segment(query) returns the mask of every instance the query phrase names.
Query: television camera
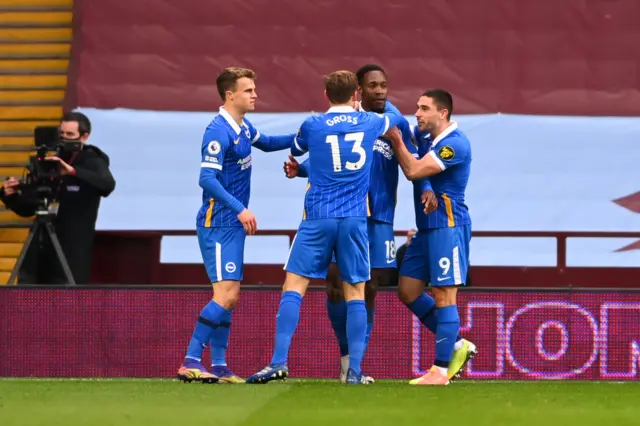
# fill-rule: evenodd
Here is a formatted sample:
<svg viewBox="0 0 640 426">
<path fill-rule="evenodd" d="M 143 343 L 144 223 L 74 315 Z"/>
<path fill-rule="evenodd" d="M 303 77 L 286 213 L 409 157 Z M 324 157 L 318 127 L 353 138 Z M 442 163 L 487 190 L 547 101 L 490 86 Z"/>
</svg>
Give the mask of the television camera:
<svg viewBox="0 0 640 426">
<path fill-rule="evenodd" d="M 53 151 L 55 156 L 68 162 L 73 155 L 81 150 L 82 142 L 75 140 L 65 140 L 60 137 L 59 128 L 55 126 L 40 126 L 35 128 L 34 135 L 34 142 L 37 154 L 30 157 L 25 178 L 18 187 L 22 197 L 29 199 L 37 200 L 34 223 L 29 233 L 9 279 L 7 284 L 12 284 L 17 277 L 26 255 L 32 243 L 40 244 L 45 237 L 50 241 L 56 257 L 62 268 L 69 285 L 75 285 L 75 281 L 66 258 L 63 252 L 52 221 L 55 214 L 50 207 L 56 200 L 62 176 L 62 167 L 59 161 L 47 160 L 47 154 Z"/>
<path fill-rule="evenodd" d="M 68 160 L 73 154 L 79 152 L 82 147 L 82 142 L 74 140 L 65 140 L 60 137 L 59 128 L 55 126 L 37 126 L 34 132 L 34 144 L 36 148 L 36 155 L 29 157 L 29 163 L 26 168 L 27 172 L 25 179 L 18 188 L 25 194 L 38 199 L 39 203 L 38 210 L 47 209 L 50 203 L 55 201 L 56 192 L 59 185 L 62 174 L 61 165 L 58 161 L 47 160 L 47 154 L 53 151 L 53 155 L 64 160 Z"/>
</svg>

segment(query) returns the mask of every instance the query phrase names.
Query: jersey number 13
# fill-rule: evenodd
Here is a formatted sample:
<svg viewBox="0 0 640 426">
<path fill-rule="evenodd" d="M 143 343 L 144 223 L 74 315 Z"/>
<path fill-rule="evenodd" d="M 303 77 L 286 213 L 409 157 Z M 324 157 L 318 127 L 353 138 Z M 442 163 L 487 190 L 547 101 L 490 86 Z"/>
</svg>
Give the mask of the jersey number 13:
<svg viewBox="0 0 640 426">
<path fill-rule="evenodd" d="M 364 149 L 361 145 L 364 137 L 364 132 L 358 132 L 356 133 L 349 133 L 344 136 L 344 140 L 348 142 L 353 142 L 352 152 L 359 155 L 358 161 L 354 162 L 346 161 L 344 167 L 348 170 L 354 171 L 362 168 L 366 160 L 366 153 Z M 328 135 L 326 138 L 326 143 L 330 144 L 331 149 L 334 172 L 342 172 L 342 160 L 340 150 L 338 135 Z"/>
</svg>

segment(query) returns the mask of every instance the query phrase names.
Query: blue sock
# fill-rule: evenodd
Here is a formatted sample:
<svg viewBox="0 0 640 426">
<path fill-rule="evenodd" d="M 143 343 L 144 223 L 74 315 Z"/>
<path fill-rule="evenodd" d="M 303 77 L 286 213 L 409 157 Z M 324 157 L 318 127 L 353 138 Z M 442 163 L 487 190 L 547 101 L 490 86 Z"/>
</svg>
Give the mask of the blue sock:
<svg viewBox="0 0 640 426">
<path fill-rule="evenodd" d="M 352 300 L 347 303 L 347 334 L 349 350 L 349 367 L 357 374 L 361 374 L 361 365 L 365 349 L 365 342 L 367 330 L 367 314 L 365 300 Z"/>
<path fill-rule="evenodd" d="M 460 327 L 460 322 L 457 305 L 452 305 L 437 309 L 437 314 L 438 322 L 436 334 L 436 353 L 434 365 L 441 367 L 448 367 L 454 350 L 454 346 Z"/>
<path fill-rule="evenodd" d="M 201 312 L 197 322 L 190 342 L 187 351 L 186 358 L 192 359 L 197 361 L 201 361 L 204 348 L 208 345 L 212 334 L 220 322 L 222 318 L 226 313 L 225 309 L 212 300 L 205 306 Z"/>
<path fill-rule="evenodd" d="M 406 305 L 409 309 L 420 321 L 428 329 L 435 334 L 437 329 L 436 307 L 434 299 L 423 292 L 415 301 L 407 305 Z"/>
<path fill-rule="evenodd" d="M 226 365 L 226 353 L 228 346 L 233 309 L 224 312 L 225 313 L 220 322 L 220 326 L 213 331 L 210 341 L 212 365 Z"/>
<path fill-rule="evenodd" d="M 409 309 L 420 321 L 426 328 L 434 334 L 438 333 L 437 332 L 438 320 L 436 314 L 435 300 L 430 296 L 423 292 L 414 302 L 406 305 Z M 461 340 L 461 336 L 458 335 L 455 340 L 456 342 Z"/>
<path fill-rule="evenodd" d="M 336 303 L 333 302 L 329 299 L 327 299 L 327 312 L 335 335 L 338 341 L 340 350 L 340 356 L 343 357 L 349 353 L 348 346 L 346 325 L 347 317 L 347 305 L 345 300 L 343 299 Z"/>
<path fill-rule="evenodd" d="M 290 346 L 293 335 L 298 324 L 302 299 L 302 295 L 293 291 L 287 291 L 282 294 L 279 310 L 276 319 L 276 333 L 275 346 L 271 365 L 279 365 L 286 364 Z"/>
<path fill-rule="evenodd" d="M 365 354 L 370 339 L 371 333 L 373 329 L 374 324 L 374 320 L 375 308 L 371 308 L 367 307 L 367 327 L 365 341 Z"/>
</svg>

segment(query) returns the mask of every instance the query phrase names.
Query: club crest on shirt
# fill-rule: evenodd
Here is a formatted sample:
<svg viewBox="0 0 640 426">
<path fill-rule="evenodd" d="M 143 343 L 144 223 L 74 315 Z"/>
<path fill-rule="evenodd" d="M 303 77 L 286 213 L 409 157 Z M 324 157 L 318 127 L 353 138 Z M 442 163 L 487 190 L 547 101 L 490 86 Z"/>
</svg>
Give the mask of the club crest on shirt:
<svg viewBox="0 0 640 426">
<path fill-rule="evenodd" d="M 455 154 L 455 153 L 454 149 L 450 146 L 442 146 L 438 151 L 438 155 L 441 159 L 446 160 L 450 160 L 454 158 Z"/>
</svg>

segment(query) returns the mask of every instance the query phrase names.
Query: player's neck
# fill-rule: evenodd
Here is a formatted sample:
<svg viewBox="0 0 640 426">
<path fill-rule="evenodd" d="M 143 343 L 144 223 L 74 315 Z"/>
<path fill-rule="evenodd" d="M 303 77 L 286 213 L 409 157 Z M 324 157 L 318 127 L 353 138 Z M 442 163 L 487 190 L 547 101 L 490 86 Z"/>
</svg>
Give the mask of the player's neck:
<svg viewBox="0 0 640 426">
<path fill-rule="evenodd" d="M 431 138 L 434 139 L 436 138 L 443 132 L 451 125 L 451 121 L 447 121 L 439 124 L 438 127 L 431 132 L 430 133 Z"/>
<path fill-rule="evenodd" d="M 335 104 L 331 103 L 329 104 L 331 108 L 342 107 L 346 107 L 353 108 L 354 105 L 352 101 L 348 103 Z"/>
<path fill-rule="evenodd" d="M 245 114 L 244 112 L 242 113 L 238 112 L 232 105 L 224 104 L 223 107 L 227 113 L 231 116 L 238 125 L 242 125 Z"/>
</svg>

